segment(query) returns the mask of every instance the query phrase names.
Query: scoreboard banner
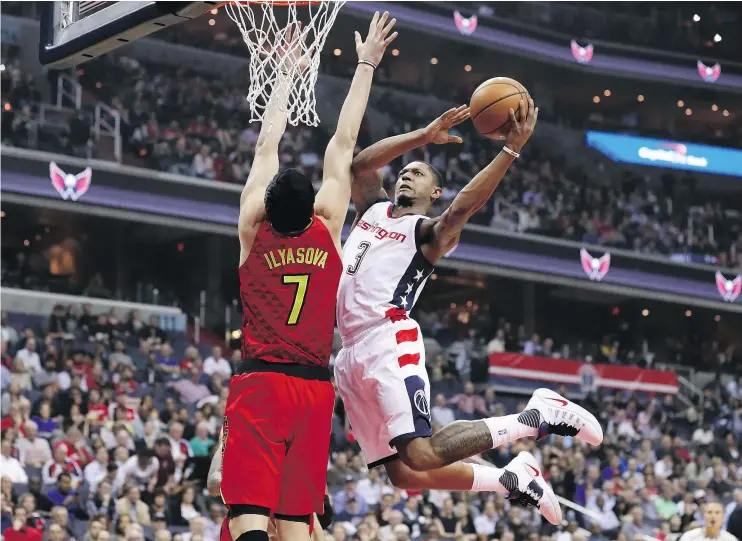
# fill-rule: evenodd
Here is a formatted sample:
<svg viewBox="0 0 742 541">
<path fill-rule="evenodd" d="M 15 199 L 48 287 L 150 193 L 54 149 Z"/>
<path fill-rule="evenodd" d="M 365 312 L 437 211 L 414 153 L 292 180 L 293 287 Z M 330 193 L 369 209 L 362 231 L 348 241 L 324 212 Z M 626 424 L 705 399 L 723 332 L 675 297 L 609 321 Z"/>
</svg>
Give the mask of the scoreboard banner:
<svg viewBox="0 0 742 541">
<path fill-rule="evenodd" d="M 737 177 L 742 177 L 742 150 L 722 147 L 677 141 L 656 139 L 631 135 L 596 131 L 589 130 L 586 135 L 586 144 L 602 153 L 614 161 L 639 165 L 667 168 Z"/>
<path fill-rule="evenodd" d="M 603 364 L 598 364 L 569 360 L 532 356 L 514 353 L 496 353 L 490 355 L 490 382 L 501 385 L 508 385 L 535 389 L 547 385 L 551 387 L 565 385 L 569 390 L 586 392 L 601 388 L 649 393 L 678 394 L 678 382 L 676 373 L 651 369 Z"/>
</svg>

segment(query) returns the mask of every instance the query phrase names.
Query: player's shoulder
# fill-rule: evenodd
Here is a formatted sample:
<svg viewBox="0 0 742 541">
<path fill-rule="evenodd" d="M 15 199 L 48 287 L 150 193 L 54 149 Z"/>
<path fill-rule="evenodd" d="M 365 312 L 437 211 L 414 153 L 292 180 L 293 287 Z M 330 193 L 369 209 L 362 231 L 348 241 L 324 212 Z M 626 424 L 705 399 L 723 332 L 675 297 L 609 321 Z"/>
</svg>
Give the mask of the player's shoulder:
<svg viewBox="0 0 742 541">
<path fill-rule="evenodd" d="M 386 212 L 387 208 L 391 208 L 391 200 L 387 197 L 379 197 L 371 203 L 367 208 L 363 215 L 367 215 L 372 212 L 376 213 L 379 212 Z"/>
</svg>

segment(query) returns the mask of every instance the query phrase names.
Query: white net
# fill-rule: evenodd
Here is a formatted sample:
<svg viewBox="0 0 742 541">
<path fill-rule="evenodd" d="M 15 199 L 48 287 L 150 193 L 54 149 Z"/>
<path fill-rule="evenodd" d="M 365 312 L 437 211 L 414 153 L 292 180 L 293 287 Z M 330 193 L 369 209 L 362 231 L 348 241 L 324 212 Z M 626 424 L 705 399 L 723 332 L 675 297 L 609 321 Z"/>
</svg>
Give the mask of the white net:
<svg viewBox="0 0 742 541">
<path fill-rule="evenodd" d="M 227 14 L 237 25 L 250 52 L 249 67 L 250 83 L 247 99 L 250 105 L 251 121 L 263 121 L 266 107 L 271 93 L 275 84 L 288 85 L 284 89 L 288 95 L 288 122 L 293 125 L 300 123 L 315 127 L 320 123 L 315 108 L 316 104 L 315 89 L 320 63 L 320 54 L 328 34 L 345 0 L 324 0 L 309 2 L 282 2 L 265 0 L 258 2 L 229 2 L 225 7 Z M 303 71 L 299 64 L 282 62 L 281 54 L 298 46 L 308 65 Z M 290 28 L 300 28 L 301 36 L 297 38 L 297 32 L 286 32 Z M 276 77 L 279 68 L 290 77 Z"/>
</svg>

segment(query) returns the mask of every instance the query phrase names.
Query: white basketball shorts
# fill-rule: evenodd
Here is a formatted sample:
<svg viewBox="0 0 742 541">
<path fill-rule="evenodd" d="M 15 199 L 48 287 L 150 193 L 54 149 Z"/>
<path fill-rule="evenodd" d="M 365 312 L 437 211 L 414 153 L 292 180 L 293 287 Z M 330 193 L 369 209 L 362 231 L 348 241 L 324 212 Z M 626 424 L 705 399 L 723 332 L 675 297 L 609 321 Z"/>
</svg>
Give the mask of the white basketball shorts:
<svg viewBox="0 0 742 541">
<path fill-rule="evenodd" d="M 405 318 L 394 322 L 387 320 L 363 334 L 356 340 L 344 346 L 335 359 L 335 374 L 337 386 L 343 401 L 353 434 L 362 449 L 369 469 L 397 458 L 396 444 L 402 440 L 432 436 L 430 412 L 430 386 L 425 364 L 425 355 L 422 337 L 419 326 L 414 320 Z"/>
</svg>

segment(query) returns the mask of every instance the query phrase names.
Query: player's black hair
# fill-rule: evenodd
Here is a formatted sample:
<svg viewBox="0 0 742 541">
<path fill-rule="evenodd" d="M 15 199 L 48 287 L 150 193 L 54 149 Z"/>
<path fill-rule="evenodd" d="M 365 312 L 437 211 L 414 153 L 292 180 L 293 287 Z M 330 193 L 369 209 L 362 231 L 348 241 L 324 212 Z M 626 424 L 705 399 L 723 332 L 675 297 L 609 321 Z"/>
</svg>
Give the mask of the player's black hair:
<svg viewBox="0 0 742 541">
<path fill-rule="evenodd" d="M 428 162 L 424 162 L 430 171 L 433 175 L 435 180 L 436 186 L 443 189 L 444 183 L 444 177 L 440 171 Z"/>
<path fill-rule="evenodd" d="M 289 168 L 278 173 L 271 181 L 266 189 L 265 198 L 265 206 L 268 220 L 273 228 L 278 232 L 287 235 L 303 231 L 309 224 L 313 216 L 314 210 L 315 194 L 310 178 L 298 169 Z"/>
</svg>

